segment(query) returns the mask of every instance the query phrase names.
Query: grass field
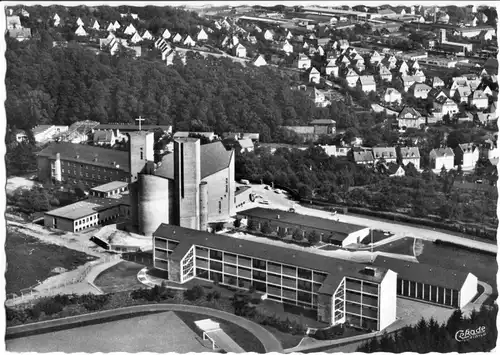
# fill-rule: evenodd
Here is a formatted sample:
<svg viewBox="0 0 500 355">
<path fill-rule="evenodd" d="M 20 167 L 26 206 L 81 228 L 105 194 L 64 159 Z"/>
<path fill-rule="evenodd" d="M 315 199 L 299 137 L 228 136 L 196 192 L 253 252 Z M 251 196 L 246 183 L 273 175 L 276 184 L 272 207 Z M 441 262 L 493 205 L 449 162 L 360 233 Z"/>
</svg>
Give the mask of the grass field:
<svg viewBox="0 0 500 355">
<path fill-rule="evenodd" d="M 5 249 L 7 262 L 6 279 L 6 293 L 14 293 L 37 284 L 38 280 L 42 281 L 56 274 L 51 271 L 58 266 L 68 270 L 72 270 L 85 263 L 95 259 L 94 257 L 84 253 L 53 244 L 44 243 L 33 237 L 25 235 L 19 232 L 7 230 Z"/>
<path fill-rule="evenodd" d="M 230 337 L 242 348 L 247 352 L 265 353 L 265 349 L 259 340 L 252 334 L 243 328 L 234 324 L 218 318 L 210 317 L 211 320 L 219 323 L 222 330 Z M 197 328 L 194 322 L 199 320 L 206 319 L 208 316 L 189 312 L 175 312 L 178 317 L 194 332 L 200 336 L 202 336 L 202 332 Z"/>
<path fill-rule="evenodd" d="M 137 276 L 138 272 L 145 266 L 137 263 L 127 261 L 123 261 L 106 270 L 97 277 L 94 283 L 104 292 L 107 293 L 117 292 L 136 289 L 146 287 L 138 281 Z"/>
</svg>

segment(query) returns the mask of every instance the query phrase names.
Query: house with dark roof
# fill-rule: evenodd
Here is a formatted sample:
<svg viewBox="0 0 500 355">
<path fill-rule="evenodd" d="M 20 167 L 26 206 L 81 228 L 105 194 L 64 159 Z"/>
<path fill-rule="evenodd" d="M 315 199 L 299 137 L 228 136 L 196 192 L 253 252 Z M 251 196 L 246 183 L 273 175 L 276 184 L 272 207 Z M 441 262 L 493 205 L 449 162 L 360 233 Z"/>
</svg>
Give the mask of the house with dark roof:
<svg viewBox="0 0 500 355">
<path fill-rule="evenodd" d="M 431 88 L 431 87 L 425 84 L 421 83 L 415 83 L 410 89 L 411 92 L 415 98 L 420 99 L 427 99 L 428 93 L 430 92 Z"/>
<path fill-rule="evenodd" d="M 479 149 L 472 143 L 463 143 L 465 144 L 460 144 L 456 147 L 454 151 L 455 155 L 455 165 L 460 165 L 464 168 L 474 168 L 476 164 L 479 159 Z"/>
<path fill-rule="evenodd" d="M 373 147 L 372 150 L 374 158 L 374 165 L 375 163 L 376 165 L 379 160 L 384 160 L 386 164 L 391 163 L 396 163 L 397 159 L 397 155 L 396 152 L 395 147 Z"/>
<path fill-rule="evenodd" d="M 419 112 L 413 108 L 406 105 L 399 114 L 397 119 L 398 125 L 401 129 L 414 128 L 420 128 L 421 124 L 425 124 L 425 118 L 421 116 Z"/>
<path fill-rule="evenodd" d="M 410 163 L 412 163 L 418 171 L 420 168 L 420 158 L 419 149 L 416 147 L 398 147 L 397 152 L 398 152 L 398 156 L 401 162 L 404 166 L 406 166 Z"/>
<path fill-rule="evenodd" d="M 67 182 L 76 183 L 80 181 L 87 186 L 92 187 L 111 181 L 128 181 L 129 175 L 129 164 L 127 152 L 93 146 L 63 142 L 51 143 L 39 153 L 37 157 L 38 169 L 38 179 L 41 181 L 52 180 L 60 182 Z"/>
<path fill-rule="evenodd" d="M 93 144 L 102 146 L 103 145 L 114 145 L 117 138 L 116 137 L 113 130 L 101 130 L 103 131 L 98 131 L 94 132 L 93 137 Z"/>
<path fill-rule="evenodd" d="M 388 268 L 398 273 L 397 282 L 397 291 L 398 297 L 411 299 L 428 303 L 432 303 L 447 307 L 460 309 L 466 306 L 477 295 L 478 280 L 476 276 L 469 272 L 446 269 L 438 266 L 409 261 L 381 256 L 376 256 L 373 266 Z"/>
<path fill-rule="evenodd" d="M 372 166 L 374 165 L 374 159 L 373 154 L 371 150 L 359 149 L 355 150 L 354 148 L 351 153 L 353 158 L 353 160 L 356 164 Z"/>
<path fill-rule="evenodd" d="M 430 161 L 430 165 L 431 169 L 440 169 L 444 166 L 446 170 L 450 170 L 454 168 L 454 153 L 452 149 L 448 147 L 444 148 L 437 148 L 432 150 L 429 155 Z"/>
</svg>

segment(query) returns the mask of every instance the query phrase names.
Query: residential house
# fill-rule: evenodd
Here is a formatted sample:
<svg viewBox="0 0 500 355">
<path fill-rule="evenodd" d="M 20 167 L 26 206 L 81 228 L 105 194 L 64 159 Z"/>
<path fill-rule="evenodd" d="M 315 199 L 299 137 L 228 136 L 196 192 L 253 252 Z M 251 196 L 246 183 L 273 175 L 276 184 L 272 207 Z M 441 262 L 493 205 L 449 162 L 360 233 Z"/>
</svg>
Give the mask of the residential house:
<svg viewBox="0 0 500 355">
<path fill-rule="evenodd" d="M 165 39 L 170 39 L 172 36 L 169 30 L 167 29 L 166 29 L 162 31 L 160 29 L 161 37 Z"/>
<path fill-rule="evenodd" d="M 287 40 L 291 40 L 293 38 L 293 34 L 289 31 L 287 31 L 287 33 L 285 37 Z"/>
<path fill-rule="evenodd" d="M 147 30 L 143 30 L 145 31 L 142 31 L 141 36 L 143 40 L 153 40 L 154 38 L 152 34 Z"/>
<path fill-rule="evenodd" d="M 331 39 L 332 38 L 327 37 L 325 38 L 318 38 L 317 41 L 318 46 L 326 46 L 330 43 Z"/>
<path fill-rule="evenodd" d="M 434 149 L 430 152 L 429 156 L 430 164 L 431 169 L 440 169 L 444 166 L 446 170 L 450 170 L 454 168 L 454 153 L 451 148 L 447 147 L 448 148 L 440 148 Z"/>
<path fill-rule="evenodd" d="M 433 101 L 434 115 L 436 115 L 442 117 L 445 115 L 447 115 L 451 116 L 457 114 L 459 111 L 458 105 L 452 100 L 446 96 L 439 96 L 438 98 Z"/>
<path fill-rule="evenodd" d="M 319 84 L 320 82 L 320 74 L 318 70 L 316 68 L 312 67 L 311 66 L 311 70 L 309 72 L 309 82 L 311 82 Z"/>
<path fill-rule="evenodd" d="M 409 68 L 407 62 L 403 60 L 404 61 L 400 61 L 399 65 L 397 66 L 397 70 L 401 75 L 402 76 L 407 76 L 409 72 Z"/>
<path fill-rule="evenodd" d="M 106 29 L 109 32 L 114 32 L 118 29 L 117 28 L 116 29 L 114 25 L 111 21 L 111 24 L 110 22 Z"/>
<path fill-rule="evenodd" d="M 113 146 L 116 142 L 116 137 L 113 130 L 111 129 L 109 130 L 97 131 L 93 133 L 93 144 L 96 145 L 102 146 L 103 145 L 109 145 Z"/>
<path fill-rule="evenodd" d="M 401 162 L 404 166 L 406 166 L 410 163 L 412 163 L 417 170 L 420 170 L 420 156 L 418 147 L 399 147 L 398 150 L 399 157 Z"/>
<path fill-rule="evenodd" d="M 433 88 L 429 91 L 428 96 L 428 97 L 434 99 L 432 100 L 436 100 L 439 98 L 444 97 L 448 98 L 448 96 L 445 91 L 447 89 L 439 88 Z"/>
<path fill-rule="evenodd" d="M 478 109 L 484 109 L 488 108 L 489 103 L 488 102 L 488 97 L 484 92 L 480 90 L 477 90 L 470 94 L 468 99 L 469 101 L 469 106 L 474 106 Z"/>
<path fill-rule="evenodd" d="M 474 116 L 471 112 L 467 111 L 462 111 L 464 112 L 459 112 L 455 117 L 457 121 L 457 122 L 461 123 L 472 122 L 474 121 Z"/>
<path fill-rule="evenodd" d="M 408 92 L 411 86 L 415 84 L 415 78 L 412 76 L 407 76 L 403 75 L 402 77 L 401 75 L 401 80 L 405 92 Z"/>
<path fill-rule="evenodd" d="M 171 48 L 170 44 L 163 38 L 161 37 L 157 39 L 154 44 L 155 48 L 157 48 L 162 54 L 162 60 L 165 60 L 164 55 L 165 57 L 165 53 Z"/>
<path fill-rule="evenodd" d="M 370 56 L 370 63 L 373 64 L 377 64 L 381 62 L 384 57 L 378 52 L 377 51 L 373 51 Z"/>
<path fill-rule="evenodd" d="M 117 21 L 116 20 L 113 24 L 113 27 L 117 30 L 121 28 L 121 26 L 119 22 Z"/>
<path fill-rule="evenodd" d="M 403 129 L 412 128 L 420 128 L 421 124 L 425 124 L 425 118 L 421 116 L 421 114 L 413 108 L 408 106 L 405 106 L 398 116 L 397 121 L 399 128 Z"/>
<path fill-rule="evenodd" d="M 366 93 L 370 92 L 371 91 L 375 92 L 376 90 L 376 84 L 373 76 L 369 75 L 364 75 L 359 77 L 359 81 L 358 82 L 362 91 Z"/>
<path fill-rule="evenodd" d="M 177 53 L 175 50 L 171 49 L 166 49 L 168 50 L 163 53 L 162 54 L 162 60 L 164 60 L 165 61 L 167 66 L 173 65 L 173 61 Z"/>
<path fill-rule="evenodd" d="M 339 73 L 339 68 L 336 64 L 334 60 L 330 60 L 327 65 L 325 69 L 325 74 L 328 76 L 333 75 L 334 77 L 338 77 Z"/>
<path fill-rule="evenodd" d="M 326 107 L 332 104 L 331 103 L 328 99 L 327 101 L 325 94 L 321 91 L 315 88 L 311 88 L 309 96 L 314 102 L 316 107 Z"/>
<path fill-rule="evenodd" d="M 415 82 L 420 83 L 424 83 L 426 81 L 426 77 L 423 71 L 419 69 L 415 71 L 413 75 L 412 75 L 415 80 Z"/>
<path fill-rule="evenodd" d="M 391 81 L 392 79 L 392 74 L 388 68 L 384 65 L 380 65 L 379 68 L 379 76 L 381 80 L 386 81 Z"/>
<path fill-rule="evenodd" d="M 254 149 L 254 144 L 252 140 L 248 138 L 244 138 L 246 139 L 241 139 L 237 140 L 237 144 L 239 149 L 240 149 L 240 153 L 247 152 L 252 152 Z"/>
<path fill-rule="evenodd" d="M 471 93 L 470 87 L 466 86 L 461 86 L 456 89 L 453 97 L 459 104 L 462 103 L 467 103 L 468 100 Z"/>
<path fill-rule="evenodd" d="M 386 164 L 391 163 L 396 163 L 397 161 L 397 156 L 396 151 L 394 147 L 374 147 L 372 148 L 374 159 L 374 164 L 377 164 L 378 161 L 383 160 L 384 160 Z"/>
<path fill-rule="evenodd" d="M 247 53 L 246 52 L 246 48 L 241 44 L 236 45 L 238 46 L 233 47 L 232 52 L 233 56 L 239 57 L 241 58 L 245 58 Z"/>
<path fill-rule="evenodd" d="M 182 35 L 181 37 L 180 33 L 177 33 L 173 36 L 172 41 L 174 43 L 180 43 L 182 40 Z"/>
<path fill-rule="evenodd" d="M 208 35 L 204 29 L 202 28 L 201 28 L 196 37 L 197 41 L 207 41 L 208 39 Z"/>
<path fill-rule="evenodd" d="M 428 95 L 428 94 L 431 90 L 431 87 L 425 84 L 421 83 L 415 83 L 413 86 L 411 91 L 412 91 L 414 97 L 418 99 L 427 99 Z"/>
<path fill-rule="evenodd" d="M 182 43 L 184 46 L 193 47 L 196 45 L 196 42 L 192 39 L 190 35 L 186 35 L 182 42 Z"/>
<path fill-rule="evenodd" d="M 478 125 L 482 126 L 486 126 L 490 124 L 490 123 L 494 118 L 495 117 L 488 113 L 478 112 L 476 112 L 475 116 L 475 120 Z"/>
<path fill-rule="evenodd" d="M 34 138 L 37 143 L 45 143 L 54 140 L 54 138 L 60 134 L 68 131 L 69 127 L 67 126 L 44 125 L 39 125 L 34 127 L 32 131 Z"/>
<path fill-rule="evenodd" d="M 28 137 L 25 131 L 23 130 L 17 129 L 15 132 L 15 141 L 18 143 L 26 142 L 28 141 Z"/>
<path fill-rule="evenodd" d="M 79 17 L 76 22 L 77 27 L 78 26 L 83 26 L 81 27 L 85 26 L 85 24 L 81 18 Z"/>
<path fill-rule="evenodd" d="M 373 154 L 371 150 L 357 150 L 353 149 L 351 153 L 352 153 L 353 159 L 356 164 L 373 166 L 374 164 L 374 159 Z"/>
<path fill-rule="evenodd" d="M 274 39 L 274 35 L 275 37 L 274 31 L 270 30 L 266 30 L 264 33 L 264 39 L 269 41 L 273 41 Z"/>
<path fill-rule="evenodd" d="M 285 40 L 284 45 L 283 43 L 282 50 L 286 53 L 293 53 L 293 45 L 292 45 L 287 41 L 289 40 Z"/>
<path fill-rule="evenodd" d="M 305 55 L 304 54 L 300 54 L 298 60 L 298 68 L 301 69 L 309 69 L 311 66 L 311 59 Z"/>
<path fill-rule="evenodd" d="M 402 166 L 399 165 L 395 163 L 390 163 L 392 164 L 387 164 L 385 167 L 386 175 L 387 173 L 389 177 L 400 177 L 405 176 L 405 171 Z"/>
<path fill-rule="evenodd" d="M 452 80 L 452 82 L 450 88 L 450 97 L 454 97 L 456 90 L 460 87 L 469 87 L 468 80 L 466 77 L 454 77 Z"/>
<path fill-rule="evenodd" d="M 15 39 L 20 42 L 28 40 L 31 38 L 31 29 L 29 28 L 16 28 L 12 29 L 9 29 L 8 32 L 9 37 Z"/>
<path fill-rule="evenodd" d="M 393 88 L 387 88 L 384 95 L 384 102 L 391 104 L 393 103 L 400 104 L 402 100 L 402 98 L 401 93 L 397 90 Z"/>
<path fill-rule="evenodd" d="M 352 69 L 348 69 L 345 78 L 349 87 L 356 87 L 359 77 L 359 75 Z"/>
<path fill-rule="evenodd" d="M 483 79 L 475 77 L 477 78 L 469 79 L 468 78 L 468 83 L 471 90 L 471 91 L 475 91 L 479 86 L 480 85 L 481 85 L 482 80 Z"/>
<path fill-rule="evenodd" d="M 85 31 L 84 27 L 80 25 L 75 31 L 75 35 L 78 36 L 88 36 L 88 33 Z"/>
<path fill-rule="evenodd" d="M 264 55 L 257 55 L 252 61 L 252 63 L 253 65 L 258 67 L 262 66 L 266 66 L 268 64 L 263 56 Z"/>
<path fill-rule="evenodd" d="M 415 60 L 410 62 L 409 67 L 412 72 L 416 72 L 415 71 L 420 69 L 420 64 L 419 66 L 418 60 Z"/>
<path fill-rule="evenodd" d="M 140 34 L 138 33 L 140 32 L 135 32 L 132 37 L 131 36 L 130 42 L 135 44 L 143 41 L 143 40 Z"/>
<path fill-rule="evenodd" d="M 316 52 L 319 56 L 323 57 L 325 55 L 325 51 L 322 46 L 318 46 L 316 50 Z"/>
<path fill-rule="evenodd" d="M 91 28 L 98 31 L 100 30 L 100 25 L 99 23 L 95 18 L 92 23 Z"/>
<path fill-rule="evenodd" d="M 429 83 L 432 88 L 437 88 L 444 87 L 445 85 L 444 81 L 438 77 L 432 77 L 431 79 L 430 77 Z"/>
<path fill-rule="evenodd" d="M 55 14 L 54 14 L 53 18 L 52 18 L 54 22 L 53 23 L 54 27 L 58 27 L 60 24 L 61 19 L 57 13 Z"/>
<path fill-rule="evenodd" d="M 454 152 L 455 156 L 455 160 L 454 165 L 461 165 L 464 169 L 474 168 L 476 164 L 479 159 L 479 149 L 471 143 L 463 143 L 465 144 L 460 144 L 455 148 Z"/>
<path fill-rule="evenodd" d="M 338 41 L 338 46 L 340 50 L 344 50 L 348 48 L 349 46 L 349 41 L 344 39 L 342 39 Z"/>
</svg>

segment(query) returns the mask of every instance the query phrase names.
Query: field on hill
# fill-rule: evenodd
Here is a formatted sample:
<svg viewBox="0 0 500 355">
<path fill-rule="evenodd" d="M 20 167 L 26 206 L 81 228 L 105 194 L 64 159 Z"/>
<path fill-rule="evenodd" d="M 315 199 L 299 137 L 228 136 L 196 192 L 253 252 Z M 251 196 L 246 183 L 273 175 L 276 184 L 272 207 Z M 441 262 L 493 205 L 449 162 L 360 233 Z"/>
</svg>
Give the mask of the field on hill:
<svg viewBox="0 0 500 355">
<path fill-rule="evenodd" d="M 87 262 L 95 259 L 94 257 L 84 253 L 53 244 L 44 243 L 33 237 L 14 231 L 8 229 L 6 237 L 5 248 L 7 262 L 6 279 L 6 290 L 7 294 L 19 292 L 21 290 L 36 285 L 38 281 L 43 281 L 49 277 L 57 274 L 56 268 L 61 268 L 70 271 Z"/>
</svg>

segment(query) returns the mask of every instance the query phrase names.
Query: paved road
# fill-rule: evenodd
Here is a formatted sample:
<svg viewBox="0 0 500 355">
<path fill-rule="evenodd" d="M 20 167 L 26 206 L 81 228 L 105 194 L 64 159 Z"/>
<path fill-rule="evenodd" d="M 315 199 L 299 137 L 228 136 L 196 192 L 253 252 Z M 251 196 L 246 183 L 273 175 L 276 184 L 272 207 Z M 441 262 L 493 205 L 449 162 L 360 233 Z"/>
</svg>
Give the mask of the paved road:
<svg viewBox="0 0 500 355">
<path fill-rule="evenodd" d="M 273 352 L 282 352 L 283 349 L 280 343 L 273 334 L 258 324 L 246 319 L 224 311 L 203 307 L 189 305 L 175 304 L 153 304 L 151 305 L 145 305 L 128 307 L 117 309 L 93 313 L 80 316 L 70 317 L 20 326 L 10 327 L 6 330 L 8 334 L 23 333 L 27 331 L 31 331 L 41 329 L 48 327 L 52 328 L 59 325 L 65 325 L 73 323 L 80 323 L 83 321 L 88 321 L 94 319 L 114 317 L 120 315 L 148 311 L 173 311 L 190 312 L 204 315 L 208 317 L 216 317 L 233 323 L 245 329 L 254 335 L 261 342 L 265 349 L 266 353 Z"/>
<path fill-rule="evenodd" d="M 264 199 L 269 201 L 268 205 L 257 202 L 244 204 L 245 209 L 255 207 L 287 209 L 293 206 L 298 214 L 312 215 L 328 219 L 333 219 L 342 222 L 368 226 L 373 229 L 378 229 L 388 231 L 397 236 L 402 237 L 408 236 L 433 241 L 439 239 L 457 244 L 490 252 L 497 253 L 498 249 L 496 245 L 440 232 L 391 222 L 380 221 L 353 215 L 346 215 L 338 214 L 334 216 L 330 212 L 309 208 L 296 204 L 283 194 L 278 194 L 271 190 L 266 190 L 263 185 L 252 185 L 253 191 L 257 194 L 262 195 Z"/>
</svg>

